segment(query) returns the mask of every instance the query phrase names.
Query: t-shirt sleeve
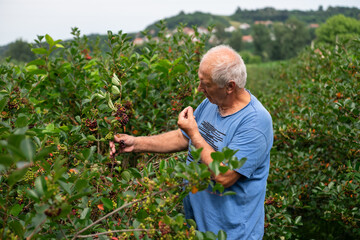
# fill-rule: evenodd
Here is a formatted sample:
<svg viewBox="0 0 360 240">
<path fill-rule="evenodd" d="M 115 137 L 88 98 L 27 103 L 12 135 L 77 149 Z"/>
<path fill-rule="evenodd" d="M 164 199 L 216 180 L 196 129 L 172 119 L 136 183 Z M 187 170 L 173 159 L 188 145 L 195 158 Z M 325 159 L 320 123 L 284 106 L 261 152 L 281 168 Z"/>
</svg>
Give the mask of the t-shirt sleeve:
<svg viewBox="0 0 360 240">
<path fill-rule="evenodd" d="M 266 139 L 263 133 L 258 130 L 254 128 L 251 128 L 243 130 L 239 128 L 231 141 L 228 146 L 229 148 L 235 150 L 239 150 L 235 155 L 239 160 L 242 158 L 247 158 L 246 162 L 241 168 L 236 170 L 238 172 L 242 175 L 248 178 L 253 174 L 255 170 L 259 167 L 266 158 L 265 156 L 267 152 L 267 148 L 268 148 Z"/>
</svg>

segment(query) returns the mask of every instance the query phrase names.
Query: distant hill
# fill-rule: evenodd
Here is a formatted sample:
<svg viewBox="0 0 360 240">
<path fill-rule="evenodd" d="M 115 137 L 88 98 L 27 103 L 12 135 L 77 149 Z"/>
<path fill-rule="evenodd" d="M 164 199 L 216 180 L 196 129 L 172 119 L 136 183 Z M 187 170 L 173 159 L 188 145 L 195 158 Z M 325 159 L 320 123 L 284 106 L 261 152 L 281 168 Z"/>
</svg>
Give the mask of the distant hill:
<svg viewBox="0 0 360 240">
<path fill-rule="evenodd" d="M 182 23 L 190 27 L 195 26 L 193 25 L 207 27 L 211 25 L 221 24 L 227 27 L 231 25 L 230 21 L 225 17 L 221 16 L 214 15 L 209 13 L 195 12 L 196 13 L 185 14 L 182 10 L 178 15 L 168 18 L 163 19 L 166 23 L 167 28 L 170 29 L 175 29 L 178 25 Z M 146 27 L 146 30 L 153 30 L 157 31 L 159 29 L 155 26 L 160 23 L 160 20 Z"/>
<path fill-rule="evenodd" d="M 227 16 L 221 16 L 208 13 L 196 12 L 187 14 L 182 11 L 178 15 L 164 19 L 168 29 L 175 29 L 181 23 L 189 27 L 191 27 L 195 25 L 199 27 L 204 27 L 220 25 L 224 28 L 227 28 L 233 26 L 238 29 L 241 23 L 246 23 L 252 26 L 257 21 L 285 22 L 289 19 L 295 18 L 307 24 L 320 24 L 325 22 L 329 18 L 335 15 L 342 14 L 345 16 L 354 18 L 360 21 L 360 9 L 356 8 L 340 7 L 328 7 L 325 11 L 321 6 L 316 10 L 305 11 L 295 10 L 277 10 L 271 7 L 254 10 L 249 10 L 237 8 L 233 15 Z M 106 49 L 105 41 L 107 40 L 107 35 L 92 34 L 88 36 L 89 41 L 94 43 L 98 38 L 102 49 Z M 160 20 L 151 24 L 145 29 L 156 34 L 159 29 L 157 26 L 160 22 Z M 4 59 L 11 43 L 4 46 L 0 46 L 0 59 Z M 242 30 L 242 34 L 249 35 L 253 31 L 249 28 L 246 30 Z M 139 33 L 129 33 L 129 38 L 135 38 Z"/>
<path fill-rule="evenodd" d="M 320 24 L 324 22 L 329 18 L 335 15 L 340 14 L 360 20 L 360 9 L 356 8 L 340 7 L 329 7 L 325 10 L 320 6 L 318 10 L 303 11 L 297 10 L 277 10 L 274 8 L 266 8 L 254 10 L 243 10 L 239 7 L 235 12 L 235 13 L 229 16 L 222 16 L 198 12 L 187 14 L 181 11 L 178 15 L 163 19 L 166 21 L 166 25 L 169 29 L 173 29 L 181 23 L 185 24 L 191 28 L 193 25 L 206 27 L 211 24 L 215 25 L 220 24 L 226 27 L 238 24 L 238 22 L 252 24 L 256 21 L 263 21 L 284 22 L 290 18 L 295 18 L 301 21 L 309 24 L 314 23 Z M 148 30 L 157 29 L 156 25 L 161 21 L 157 21 L 146 28 Z"/>
</svg>

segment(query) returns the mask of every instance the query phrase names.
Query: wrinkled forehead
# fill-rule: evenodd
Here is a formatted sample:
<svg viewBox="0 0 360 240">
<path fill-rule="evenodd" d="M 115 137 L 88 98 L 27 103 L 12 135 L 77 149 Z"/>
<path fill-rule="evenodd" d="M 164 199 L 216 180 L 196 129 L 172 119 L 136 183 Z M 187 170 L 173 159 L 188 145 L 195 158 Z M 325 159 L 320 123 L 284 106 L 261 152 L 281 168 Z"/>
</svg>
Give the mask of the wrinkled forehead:
<svg viewBox="0 0 360 240">
<path fill-rule="evenodd" d="M 211 78 L 212 68 L 213 68 L 211 63 L 210 62 L 203 59 L 200 64 L 199 66 L 198 75 L 207 78 Z"/>
</svg>

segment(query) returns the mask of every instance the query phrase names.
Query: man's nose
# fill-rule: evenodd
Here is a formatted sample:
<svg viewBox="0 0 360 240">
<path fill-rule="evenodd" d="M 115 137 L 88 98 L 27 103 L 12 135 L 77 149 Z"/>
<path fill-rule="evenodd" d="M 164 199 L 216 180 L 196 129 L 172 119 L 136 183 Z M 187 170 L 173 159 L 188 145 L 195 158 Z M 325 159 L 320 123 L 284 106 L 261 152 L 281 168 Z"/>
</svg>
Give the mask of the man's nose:
<svg viewBox="0 0 360 240">
<path fill-rule="evenodd" d="M 200 92 L 203 92 L 203 89 L 200 82 L 197 89 L 199 93 Z"/>
</svg>

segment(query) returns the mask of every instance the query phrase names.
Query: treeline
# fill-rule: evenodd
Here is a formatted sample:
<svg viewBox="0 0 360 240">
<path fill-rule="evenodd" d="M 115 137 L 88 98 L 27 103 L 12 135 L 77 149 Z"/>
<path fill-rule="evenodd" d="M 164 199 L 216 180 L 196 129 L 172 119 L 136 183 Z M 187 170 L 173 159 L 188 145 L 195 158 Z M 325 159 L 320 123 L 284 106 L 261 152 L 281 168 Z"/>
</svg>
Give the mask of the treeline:
<svg viewBox="0 0 360 240">
<path fill-rule="evenodd" d="M 322 6 L 319 6 L 318 10 L 314 11 L 286 10 L 277 10 L 270 7 L 262 9 L 252 10 L 243 10 L 239 7 L 234 14 L 230 16 L 230 19 L 234 21 L 246 22 L 263 21 L 269 20 L 270 21 L 277 21 L 284 22 L 291 18 L 295 18 L 306 23 L 323 23 L 329 18 L 335 15 L 342 14 L 349 17 L 360 19 L 360 11 L 358 8 L 338 7 L 328 7 L 325 11 Z"/>
<path fill-rule="evenodd" d="M 185 23 L 190 27 L 194 25 L 199 26 L 207 26 L 211 24 L 218 25 L 216 24 L 221 24 L 227 27 L 231 25 L 233 21 L 244 23 L 252 24 L 256 21 L 263 21 L 286 22 L 288 19 L 295 18 L 307 24 L 314 23 L 324 23 L 329 18 L 339 14 L 360 20 L 360 9 L 356 8 L 340 7 L 328 7 L 325 11 L 321 5 L 316 11 L 310 10 L 311 11 L 289 10 L 277 10 L 271 7 L 253 10 L 243 10 L 239 7 L 235 12 L 235 13 L 229 16 L 218 16 L 206 13 L 198 12 L 186 14 L 182 11 L 176 16 L 163 19 L 166 21 L 166 25 L 169 29 L 173 29 L 181 23 Z M 156 25 L 160 23 L 160 20 L 146 27 L 147 30 L 157 29 Z"/>
<path fill-rule="evenodd" d="M 189 14 L 181 12 L 176 16 L 162 20 L 148 26 L 144 32 L 150 33 L 154 36 L 158 33 L 159 29 L 158 25 L 165 26 L 170 32 L 175 30 L 180 24 L 190 27 L 194 26 L 208 28 L 206 27 L 213 26 L 213 38 L 209 45 L 228 44 L 241 53 L 247 63 L 254 63 L 265 61 L 289 59 L 296 56 L 302 49 L 313 41 L 333 43 L 337 40 L 351 37 L 360 34 L 360 9 L 355 8 L 337 7 L 330 7 L 325 10 L 320 6 L 318 10 L 314 11 L 284 10 L 277 10 L 273 8 L 267 8 L 255 10 L 243 10 L 239 7 L 232 16 L 218 16 L 207 13 L 196 12 Z M 35 57 L 31 50 L 31 46 L 25 41 L 19 39 L 14 42 L 0 48 L 0 60 L 9 57 L 14 60 L 18 61 L 27 62 L 33 60 Z M 108 51 L 106 42 L 108 36 L 95 34 L 88 36 L 89 45 L 103 52 Z M 132 39 L 143 35 L 139 33 L 131 33 L 127 35 Z M 247 24 L 247 27 L 241 27 L 241 24 Z M 243 40 L 245 35 L 249 40 Z M 316 24 L 311 26 L 308 24 Z M 232 26 L 233 30 L 229 30 Z"/>
</svg>

